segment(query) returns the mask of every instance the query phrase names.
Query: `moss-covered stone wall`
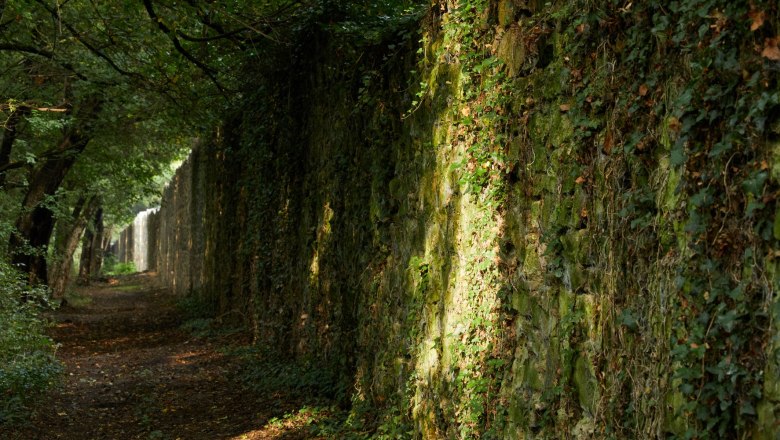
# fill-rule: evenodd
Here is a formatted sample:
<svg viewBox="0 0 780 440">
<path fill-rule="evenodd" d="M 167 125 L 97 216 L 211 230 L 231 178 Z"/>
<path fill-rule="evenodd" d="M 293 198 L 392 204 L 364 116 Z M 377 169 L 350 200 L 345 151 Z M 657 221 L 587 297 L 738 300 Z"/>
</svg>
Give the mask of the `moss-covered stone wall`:
<svg viewBox="0 0 780 440">
<path fill-rule="evenodd" d="M 247 67 L 247 98 L 239 112 L 197 149 L 166 192 L 160 217 L 158 270 L 179 293 L 202 296 L 223 313 L 234 309 L 252 326 L 257 342 L 276 354 L 325 366 L 336 378 L 335 396 L 352 404 L 351 426 L 391 438 L 775 438 L 778 434 L 778 270 L 780 150 L 777 32 L 777 5 L 757 2 L 550 2 L 503 0 L 436 2 L 410 18 L 391 21 L 377 32 L 351 32 L 332 18 L 303 27 L 291 49 L 269 49 Z"/>
</svg>

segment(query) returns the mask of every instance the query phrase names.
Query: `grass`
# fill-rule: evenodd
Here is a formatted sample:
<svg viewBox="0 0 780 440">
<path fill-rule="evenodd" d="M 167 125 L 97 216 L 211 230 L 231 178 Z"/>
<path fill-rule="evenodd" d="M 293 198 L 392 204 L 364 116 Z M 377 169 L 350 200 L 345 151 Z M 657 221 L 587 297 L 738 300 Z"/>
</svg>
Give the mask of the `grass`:
<svg viewBox="0 0 780 440">
<path fill-rule="evenodd" d="M 113 290 L 125 292 L 132 292 L 141 290 L 145 287 L 139 284 L 133 284 L 131 285 L 123 285 L 113 286 L 111 287 Z"/>
<path fill-rule="evenodd" d="M 79 308 L 87 306 L 92 303 L 92 298 L 74 290 L 68 290 L 65 294 L 65 300 L 68 305 Z"/>
<path fill-rule="evenodd" d="M 104 274 L 110 276 L 127 275 L 132 274 L 137 272 L 134 262 L 128 262 L 124 263 L 113 261 L 109 261 L 104 264 Z"/>
</svg>

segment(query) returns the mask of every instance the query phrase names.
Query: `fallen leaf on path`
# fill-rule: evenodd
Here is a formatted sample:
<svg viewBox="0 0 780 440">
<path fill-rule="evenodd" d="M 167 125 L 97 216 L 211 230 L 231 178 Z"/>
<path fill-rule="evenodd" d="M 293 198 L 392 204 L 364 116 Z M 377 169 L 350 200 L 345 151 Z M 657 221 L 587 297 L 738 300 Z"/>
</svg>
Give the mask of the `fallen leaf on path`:
<svg viewBox="0 0 780 440">
<path fill-rule="evenodd" d="M 750 31 L 755 31 L 759 29 L 764 23 L 765 19 L 765 12 L 763 11 L 751 10 L 748 15 L 751 21 Z"/>
<path fill-rule="evenodd" d="M 775 61 L 780 61 L 780 48 L 778 48 L 778 43 L 780 42 L 780 38 L 776 37 L 774 38 L 766 39 L 764 47 L 761 54 L 762 57 Z"/>
</svg>

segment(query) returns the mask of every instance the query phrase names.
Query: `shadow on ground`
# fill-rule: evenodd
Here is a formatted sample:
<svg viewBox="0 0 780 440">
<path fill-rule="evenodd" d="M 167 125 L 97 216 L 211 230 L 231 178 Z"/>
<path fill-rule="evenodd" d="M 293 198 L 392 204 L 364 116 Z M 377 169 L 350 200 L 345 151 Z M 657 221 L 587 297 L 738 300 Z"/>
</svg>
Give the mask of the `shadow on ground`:
<svg viewBox="0 0 780 440">
<path fill-rule="evenodd" d="M 307 427 L 307 417 L 292 417 L 306 403 L 281 391 L 262 395 L 247 389 L 240 380 L 241 365 L 237 359 L 223 354 L 222 347 L 247 343 L 245 336 L 237 335 L 219 339 L 198 338 L 180 329 L 181 319 L 175 306 L 175 300 L 167 290 L 156 286 L 153 274 L 140 274 L 77 290 L 78 300 L 52 314 L 53 326 L 51 334 L 60 347 L 57 353 L 66 370 L 62 386 L 51 392 L 34 411 L 29 423 L 24 426 L 0 427 L 0 439 L 47 439 L 301 439 L 312 438 Z"/>
</svg>

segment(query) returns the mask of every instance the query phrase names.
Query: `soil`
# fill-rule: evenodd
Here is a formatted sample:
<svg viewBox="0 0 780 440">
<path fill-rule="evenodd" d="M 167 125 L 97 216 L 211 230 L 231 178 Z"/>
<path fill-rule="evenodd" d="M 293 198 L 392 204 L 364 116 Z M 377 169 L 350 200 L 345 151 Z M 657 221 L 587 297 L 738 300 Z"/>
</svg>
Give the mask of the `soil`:
<svg viewBox="0 0 780 440">
<path fill-rule="evenodd" d="M 153 274 L 138 274 L 79 289 L 75 301 L 53 313 L 51 335 L 60 346 L 56 355 L 66 367 L 62 385 L 50 392 L 34 410 L 28 424 L 11 428 L 0 426 L 0 439 L 74 439 L 300 439 L 311 438 L 306 417 L 291 417 L 306 403 L 281 391 L 261 396 L 242 384 L 240 373 L 244 365 L 240 359 L 225 354 L 225 346 L 246 345 L 249 341 L 246 335 L 236 334 L 215 338 L 199 338 L 181 329 L 182 319 L 175 305 L 175 298 L 165 288 L 156 287 Z"/>
</svg>

